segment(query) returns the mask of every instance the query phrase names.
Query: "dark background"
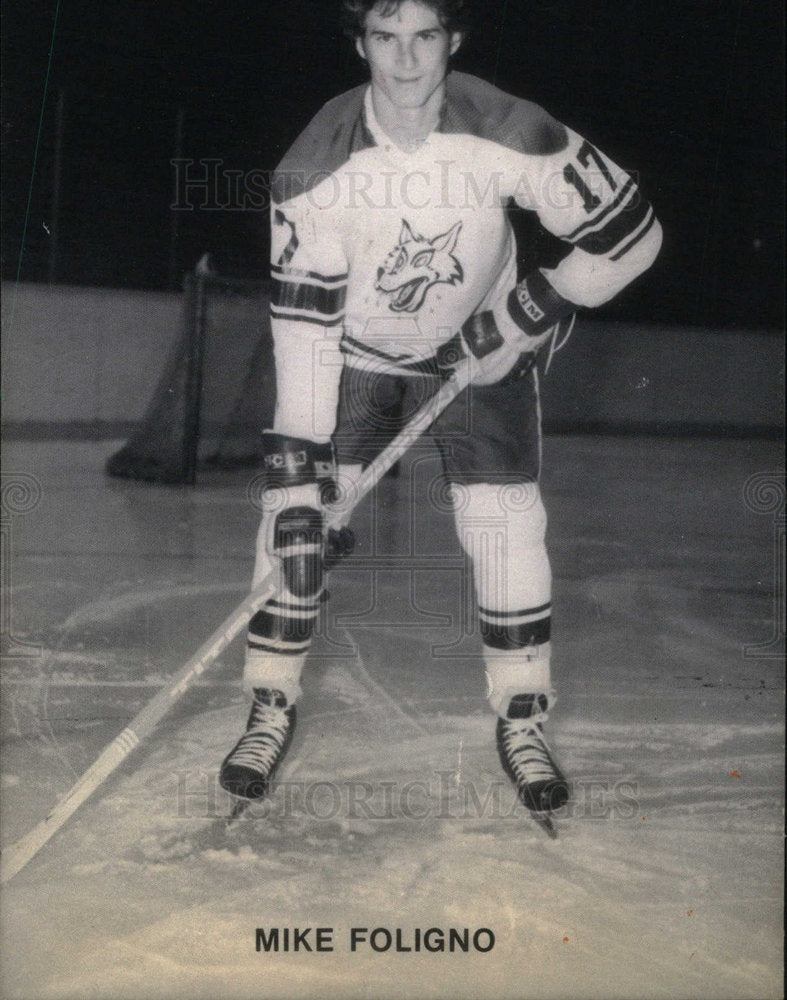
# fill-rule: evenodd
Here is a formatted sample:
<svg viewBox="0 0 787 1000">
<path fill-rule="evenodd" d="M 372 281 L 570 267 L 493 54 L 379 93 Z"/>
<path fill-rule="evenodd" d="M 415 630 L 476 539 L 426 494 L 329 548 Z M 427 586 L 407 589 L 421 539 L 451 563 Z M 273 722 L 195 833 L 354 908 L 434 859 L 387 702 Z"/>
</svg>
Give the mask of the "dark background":
<svg viewBox="0 0 787 1000">
<path fill-rule="evenodd" d="M 337 25 L 338 0 L 244 3 L 231 0 L 173 3 L 96 0 L 17 3 L 3 5 L 4 86 L 3 105 L 4 178 L 3 278 L 153 289 L 174 287 L 207 249 L 221 273 L 266 276 L 267 212 L 218 209 L 171 212 L 175 173 L 171 158 L 219 158 L 226 170 L 269 170 L 325 100 L 365 79 L 363 66 Z M 601 312 L 611 318 L 755 329 L 783 324 L 783 14 L 781 2 L 734 0 L 682 0 L 668 4 L 646 0 L 484 0 L 478 25 L 458 56 L 456 68 L 476 73 L 521 96 L 535 100 L 637 174 L 665 226 L 665 249 L 652 270 Z M 551 241 L 525 216 L 519 222 L 523 267 L 552 253 Z"/>
</svg>

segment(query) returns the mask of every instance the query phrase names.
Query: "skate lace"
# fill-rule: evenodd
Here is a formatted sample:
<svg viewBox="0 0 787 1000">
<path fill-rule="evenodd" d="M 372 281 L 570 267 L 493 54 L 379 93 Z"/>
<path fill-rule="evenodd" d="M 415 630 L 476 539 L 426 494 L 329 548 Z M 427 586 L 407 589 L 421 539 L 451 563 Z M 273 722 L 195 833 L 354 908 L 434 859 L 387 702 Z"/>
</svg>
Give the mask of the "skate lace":
<svg viewBox="0 0 787 1000">
<path fill-rule="evenodd" d="M 517 779 L 531 784 L 539 781 L 552 780 L 558 776 L 549 748 L 539 727 L 539 723 L 546 719 L 546 715 L 542 713 L 525 720 L 507 721 L 503 737 L 504 750 Z"/>
<path fill-rule="evenodd" d="M 250 727 L 240 740 L 231 760 L 233 765 L 245 766 L 264 774 L 268 772 L 278 760 L 282 749 L 286 741 L 290 726 L 290 721 L 282 709 L 269 706 L 259 703 L 255 703 Z"/>
</svg>

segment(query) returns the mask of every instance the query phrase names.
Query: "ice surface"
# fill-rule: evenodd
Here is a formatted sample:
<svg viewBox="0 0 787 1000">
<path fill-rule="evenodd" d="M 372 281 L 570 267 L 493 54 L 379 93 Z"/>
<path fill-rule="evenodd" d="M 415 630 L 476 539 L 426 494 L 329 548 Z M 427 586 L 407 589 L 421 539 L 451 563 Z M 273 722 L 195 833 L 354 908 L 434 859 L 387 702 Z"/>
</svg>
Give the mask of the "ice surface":
<svg viewBox="0 0 787 1000">
<path fill-rule="evenodd" d="M 217 766 L 244 721 L 245 705 L 237 684 L 242 650 L 236 641 L 162 724 L 3 891 L 2 994 L 8 998 L 465 997 L 777 998 L 781 987 L 783 674 L 779 648 L 745 651 L 774 633 L 774 516 L 747 508 L 742 491 L 752 474 L 779 468 L 778 449 L 763 441 L 548 438 L 545 486 L 555 578 L 555 677 L 560 697 L 547 731 L 575 790 L 551 842 L 516 804 L 496 759 L 476 636 L 463 627 L 463 568 L 450 519 L 425 503 L 435 458 L 426 451 L 359 514 L 357 555 L 332 575 L 328 612 L 308 667 L 297 735 L 272 799 L 226 829 L 227 799 L 215 784 Z M 7 445 L 3 469 L 36 475 L 43 491 L 36 509 L 13 517 L 11 603 L 13 636 L 41 645 L 41 656 L 6 659 L 3 670 L 2 839 L 6 845 L 32 828 L 246 593 L 257 516 L 237 475 L 189 489 L 107 481 L 99 470 L 116 443 Z M 497 941 L 489 954 L 349 953 L 349 928 L 490 927 Z M 334 953 L 256 953 L 256 927 L 334 927 Z"/>
</svg>

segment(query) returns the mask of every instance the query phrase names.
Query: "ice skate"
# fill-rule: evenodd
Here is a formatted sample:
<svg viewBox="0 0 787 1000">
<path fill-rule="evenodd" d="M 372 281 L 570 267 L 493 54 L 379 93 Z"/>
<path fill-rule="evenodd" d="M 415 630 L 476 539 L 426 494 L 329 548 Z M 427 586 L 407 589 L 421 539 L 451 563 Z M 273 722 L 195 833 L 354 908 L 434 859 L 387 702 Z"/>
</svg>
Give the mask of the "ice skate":
<svg viewBox="0 0 787 1000">
<path fill-rule="evenodd" d="M 265 688 L 254 689 L 254 696 L 246 731 L 222 763 L 219 775 L 219 782 L 222 788 L 233 795 L 248 800 L 262 799 L 267 795 L 274 772 L 285 755 L 292 739 L 296 722 L 296 705 L 288 705 L 282 692 Z"/>
<path fill-rule="evenodd" d="M 554 837 L 555 833 L 549 814 L 564 805 L 570 796 L 568 782 L 558 766 L 543 736 L 542 725 L 546 719 L 547 695 L 522 694 L 511 698 L 507 719 L 499 718 L 496 733 L 498 751 L 503 768 L 515 786 L 520 800 L 533 814 L 534 818 Z"/>
</svg>

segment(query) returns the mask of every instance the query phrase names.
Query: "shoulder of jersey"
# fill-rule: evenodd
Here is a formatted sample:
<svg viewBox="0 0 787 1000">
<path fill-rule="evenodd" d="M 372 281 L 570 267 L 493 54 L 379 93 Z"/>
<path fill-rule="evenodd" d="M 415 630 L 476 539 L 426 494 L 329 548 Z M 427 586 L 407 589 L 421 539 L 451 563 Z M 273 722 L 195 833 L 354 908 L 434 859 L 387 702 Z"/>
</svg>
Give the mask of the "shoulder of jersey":
<svg viewBox="0 0 787 1000">
<path fill-rule="evenodd" d="M 468 134 L 497 143 L 521 154 L 543 156 L 559 152 L 568 145 L 568 135 L 565 127 L 535 103 L 507 94 L 495 86 L 475 76 L 454 71 L 447 77 L 447 114 L 443 127 L 443 132 Z"/>
<path fill-rule="evenodd" d="M 306 191 L 342 166 L 354 152 L 375 145 L 374 140 L 366 128 L 362 111 L 367 84 L 363 84 L 328 101 L 307 126 L 289 150 L 279 165 L 274 176 L 273 189 L 274 202 L 281 202 Z"/>
</svg>

